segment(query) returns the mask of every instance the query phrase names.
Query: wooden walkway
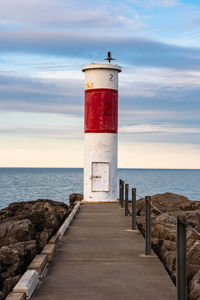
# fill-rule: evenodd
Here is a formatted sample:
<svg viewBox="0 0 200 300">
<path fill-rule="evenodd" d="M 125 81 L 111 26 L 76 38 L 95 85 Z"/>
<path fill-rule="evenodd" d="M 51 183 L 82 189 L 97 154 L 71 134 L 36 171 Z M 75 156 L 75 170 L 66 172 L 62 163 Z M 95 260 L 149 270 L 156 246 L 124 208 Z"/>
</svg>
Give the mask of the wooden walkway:
<svg viewBox="0 0 200 300">
<path fill-rule="evenodd" d="M 54 259 L 49 268 L 47 275 L 42 280 L 31 299 L 38 300 L 80 300 L 105 300 L 109 299 L 118 300 L 124 300 L 128 299 L 137 300 L 176 300 L 176 290 L 166 271 L 156 256 L 148 257 L 144 257 L 144 238 L 136 231 L 130 231 L 131 223 L 130 217 L 124 217 L 124 209 L 120 208 L 118 203 L 101 203 L 95 204 L 84 203 L 81 207 L 69 229 L 58 246 Z"/>
</svg>

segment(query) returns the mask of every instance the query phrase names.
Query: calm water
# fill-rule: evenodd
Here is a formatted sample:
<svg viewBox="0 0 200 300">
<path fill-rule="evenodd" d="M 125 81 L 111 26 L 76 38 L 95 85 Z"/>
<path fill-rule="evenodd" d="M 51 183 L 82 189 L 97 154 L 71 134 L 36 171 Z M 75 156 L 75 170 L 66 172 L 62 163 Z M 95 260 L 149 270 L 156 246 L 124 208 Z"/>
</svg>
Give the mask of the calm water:
<svg viewBox="0 0 200 300">
<path fill-rule="evenodd" d="M 46 198 L 58 201 L 63 201 L 68 203 L 69 194 L 74 192 L 83 193 L 83 188 L 82 184 L 83 180 L 83 169 L 42 168 L 0 168 L 0 208 L 6 207 L 9 203 L 19 201 L 26 201 L 35 200 L 39 198 Z M 158 193 L 171 192 L 184 195 L 193 200 L 200 200 L 200 170 L 167 170 L 145 169 L 118 169 L 118 179 L 121 178 L 132 186 L 137 188 L 137 193 L 142 196 L 151 195 Z"/>
</svg>

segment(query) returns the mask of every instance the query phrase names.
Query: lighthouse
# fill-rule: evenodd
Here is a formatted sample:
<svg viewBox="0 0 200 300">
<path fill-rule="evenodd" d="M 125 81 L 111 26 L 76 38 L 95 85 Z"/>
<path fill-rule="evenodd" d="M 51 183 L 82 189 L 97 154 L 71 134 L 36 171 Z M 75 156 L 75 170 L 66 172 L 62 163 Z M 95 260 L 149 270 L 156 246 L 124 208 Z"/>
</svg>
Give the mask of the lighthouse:
<svg viewBox="0 0 200 300">
<path fill-rule="evenodd" d="M 92 63 L 83 67 L 82 70 L 85 74 L 85 101 L 84 138 L 84 200 L 90 202 L 112 202 L 117 200 L 117 162 L 118 124 L 118 73 L 121 72 L 121 68 L 117 65 L 111 63 L 112 59 L 110 50 L 106 59 L 109 62 L 99 63 Z"/>
</svg>

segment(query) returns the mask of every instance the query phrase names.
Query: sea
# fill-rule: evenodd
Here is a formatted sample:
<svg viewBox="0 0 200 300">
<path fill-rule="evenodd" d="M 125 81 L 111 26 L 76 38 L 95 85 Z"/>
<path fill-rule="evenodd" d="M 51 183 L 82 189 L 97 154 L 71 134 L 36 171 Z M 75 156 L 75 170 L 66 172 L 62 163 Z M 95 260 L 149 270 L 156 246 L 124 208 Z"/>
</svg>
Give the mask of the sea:
<svg viewBox="0 0 200 300">
<path fill-rule="evenodd" d="M 9 205 L 9 203 L 24 201 L 30 201 L 40 199 L 50 199 L 67 203 L 71 193 L 83 193 L 83 168 L 0 168 L 0 209 L 1 209 Z M 149 195 L 153 195 L 159 193 L 169 192 L 183 195 L 187 197 L 191 200 L 196 200 L 200 201 L 200 170 L 172 169 L 118 169 L 118 181 L 121 179 L 128 183 L 130 188 L 135 187 L 137 192 L 137 199 Z"/>
</svg>

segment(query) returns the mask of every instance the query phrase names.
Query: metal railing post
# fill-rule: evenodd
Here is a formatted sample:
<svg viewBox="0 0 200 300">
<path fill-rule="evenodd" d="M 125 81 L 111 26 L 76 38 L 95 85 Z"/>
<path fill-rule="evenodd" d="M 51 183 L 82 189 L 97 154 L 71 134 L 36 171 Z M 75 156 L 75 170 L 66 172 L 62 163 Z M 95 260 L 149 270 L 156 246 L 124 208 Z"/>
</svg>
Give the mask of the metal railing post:
<svg viewBox="0 0 200 300">
<path fill-rule="evenodd" d="M 120 178 L 119 183 L 119 202 L 121 205 L 122 197 L 122 191 L 121 193 L 122 185 L 122 181 Z"/>
<path fill-rule="evenodd" d="M 177 217 L 177 228 L 176 247 L 176 278 L 177 296 L 177 300 L 187 300 L 187 279 L 186 260 L 186 228 L 185 224 L 181 221 L 179 217 Z"/>
<path fill-rule="evenodd" d="M 125 216 L 128 216 L 128 199 L 129 189 L 129 185 L 127 184 L 125 184 Z"/>
<path fill-rule="evenodd" d="M 145 203 L 146 211 L 145 209 L 146 218 L 146 222 L 145 239 L 145 255 L 151 255 L 151 206 L 149 201 L 151 201 L 151 196 L 145 196 Z"/>
<path fill-rule="evenodd" d="M 132 188 L 132 230 L 136 230 L 136 188 Z"/>
<path fill-rule="evenodd" d="M 122 192 L 121 197 L 121 207 L 123 207 L 124 201 L 124 182 L 122 179 L 121 186 L 121 194 Z"/>
</svg>

